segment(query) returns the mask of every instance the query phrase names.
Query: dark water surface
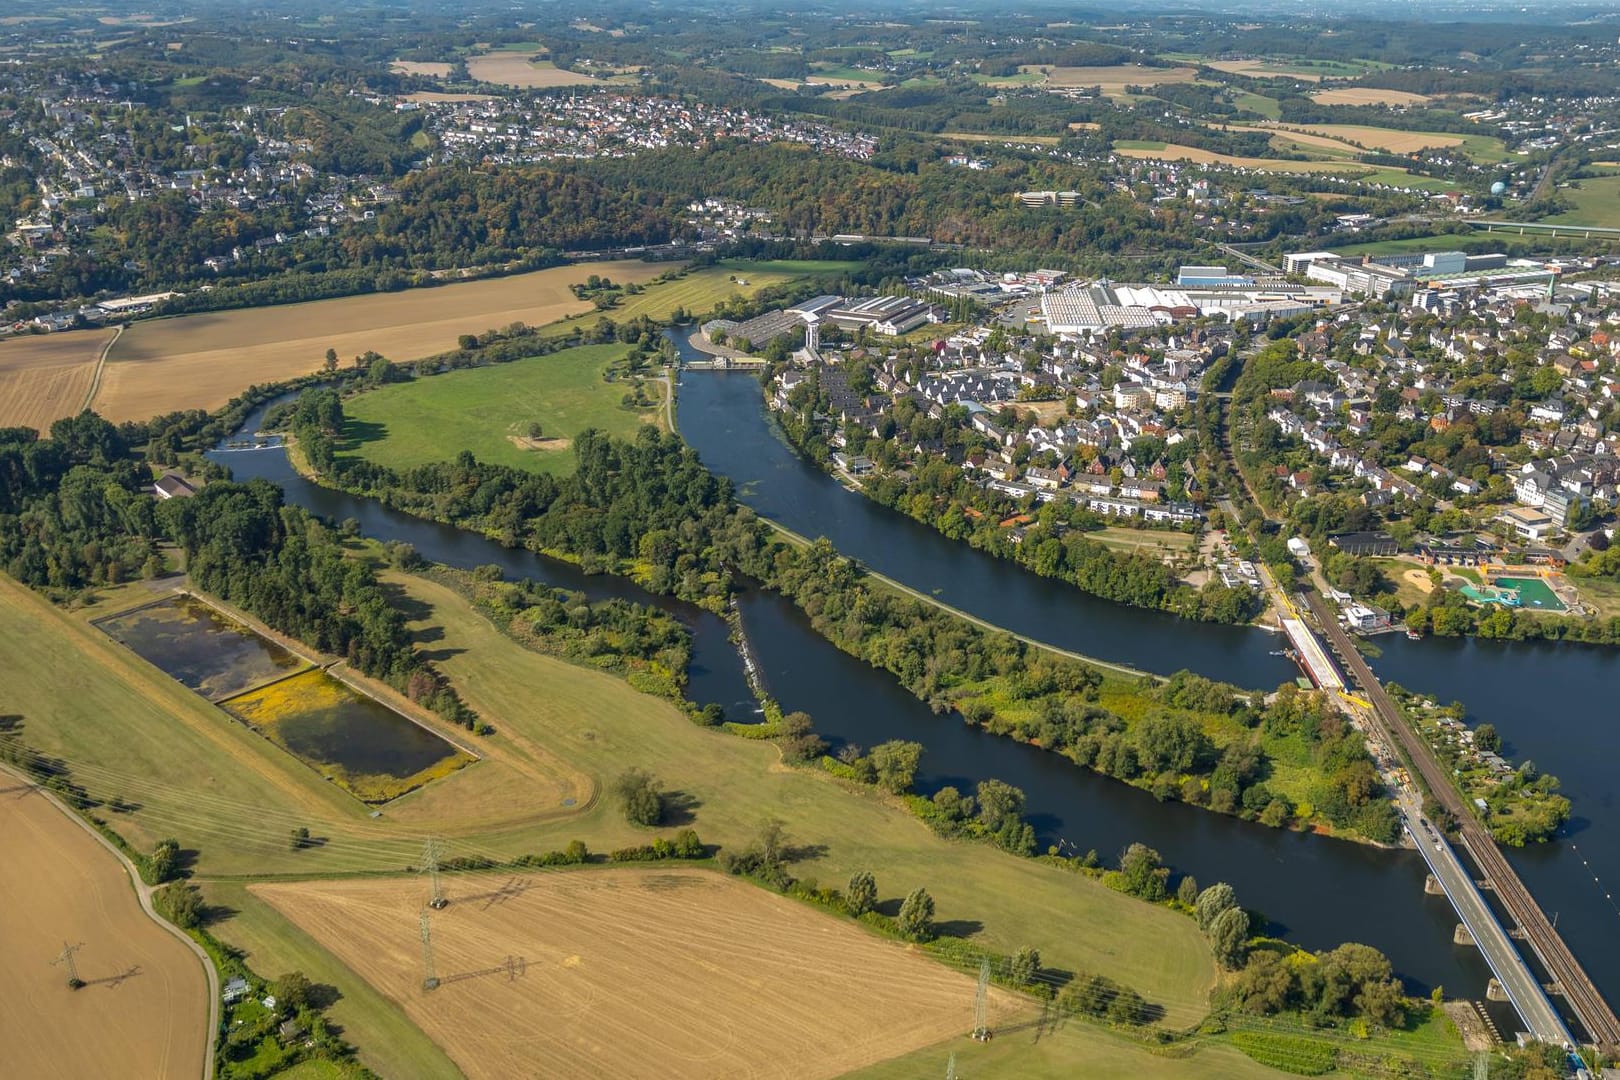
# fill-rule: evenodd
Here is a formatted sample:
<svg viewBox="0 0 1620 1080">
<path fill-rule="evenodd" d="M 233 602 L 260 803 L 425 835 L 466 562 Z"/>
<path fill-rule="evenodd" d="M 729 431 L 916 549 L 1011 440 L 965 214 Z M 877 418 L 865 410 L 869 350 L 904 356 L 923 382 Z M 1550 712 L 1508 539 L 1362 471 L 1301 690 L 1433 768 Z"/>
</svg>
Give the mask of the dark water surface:
<svg viewBox="0 0 1620 1080">
<path fill-rule="evenodd" d="M 273 722 L 275 734 L 292 754 L 316 765 L 337 765 L 353 776 L 382 776 L 404 780 L 456 754 L 457 748 L 436 733 L 416 723 L 391 708 L 320 670 L 297 676 L 288 683 L 311 679 L 322 680 L 320 704 L 299 703 L 295 697 Z M 230 701 L 223 707 L 239 716 Z"/>
<path fill-rule="evenodd" d="M 1291 663 L 1274 656 L 1276 637 L 1261 631 L 1194 623 L 1105 603 L 945 538 L 904 516 L 850 492 L 792 452 L 765 411 L 757 378 L 742 372 L 687 372 L 678 397 L 680 430 L 713 470 L 735 481 L 741 498 L 765 516 L 807 536 L 827 535 L 842 552 L 891 577 L 967 612 L 1057 646 L 1163 673 L 1183 667 L 1245 686 L 1269 687 L 1298 675 Z M 1620 650 L 1554 644 L 1510 644 L 1379 637 L 1385 655 L 1372 664 L 1381 677 L 1469 707 L 1474 721 L 1496 723 L 1517 760 L 1527 758 L 1560 777 L 1575 809 L 1568 840 L 1508 854 L 1598 985 L 1612 1000 L 1620 997 L 1620 910 L 1608 896 L 1620 883 L 1620 805 L 1612 779 L 1620 754 Z M 1451 914 L 1443 902 L 1429 920 L 1411 914 L 1434 900 L 1407 900 L 1403 856 L 1373 855 L 1311 840 L 1299 851 L 1277 851 L 1275 835 L 1241 826 L 1234 836 L 1210 833 L 1233 824 L 1201 812 L 1182 821 L 1176 811 L 1127 788 L 1107 796 L 1103 812 L 1058 813 L 1075 845 L 1109 853 L 1109 842 L 1141 838 L 1204 881 L 1223 875 L 1306 944 L 1351 938 L 1384 947 L 1405 974 L 1476 997 L 1483 967 L 1477 956 L 1448 960 Z M 1122 787 L 1054 761 L 1024 784 L 1033 810 L 1062 802 L 1090 784 Z M 779 693 L 785 704 L 812 712 L 819 727 L 866 745 L 878 740 L 845 722 L 836 703 L 813 709 Z M 907 734 L 930 747 L 925 765 L 941 774 L 970 772 L 942 762 L 946 747 L 939 735 Z M 963 754 L 966 761 L 987 761 L 988 747 Z M 1413 940 L 1437 932 L 1446 924 L 1440 941 Z"/>
<path fill-rule="evenodd" d="M 277 644 L 224 616 L 192 597 L 177 596 L 96 622 L 98 628 L 186 687 L 214 700 L 225 697 L 301 665 L 303 661 Z"/>
<path fill-rule="evenodd" d="M 1173 866 L 1206 884 L 1225 879 L 1293 941 L 1315 949 L 1357 940 L 1385 950 L 1415 993 L 1443 984 L 1454 995 L 1480 998 L 1489 973 L 1476 950 L 1450 944 L 1455 917 L 1443 898 L 1423 894 L 1425 868 L 1419 856 L 1269 829 L 1172 803 L 1078 768 L 1057 756 L 981 732 L 952 717 L 935 716 L 888 675 L 844 654 L 813 633 L 797 610 L 779 597 L 752 591 L 741 599 L 741 615 L 768 688 L 785 708 L 808 711 L 829 739 L 868 746 L 890 738 L 912 739 L 927 746 L 918 787 L 930 792 L 949 783 L 965 790 L 992 776 L 1021 787 L 1042 844 L 1063 842 L 1113 858 L 1134 840 L 1154 845 Z M 832 536 L 841 550 L 950 603 L 1056 644 L 1161 671 L 1186 666 L 1244 685 L 1269 685 L 1293 677 L 1293 668 L 1270 654 L 1276 639 L 1262 632 L 1197 624 L 1102 603 L 957 544 L 842 489 L 779 442 L 762 411 L 757 380 L 742 374 L 688 373 L 679 394 L 679 428 L 714 470 L 737 481 L 745 501 L 799 532 Z M 332 519 L 355 518 L 368 536 L 410 542 L 428 559 L 462 567 L 497 564 L 507 573 L 578 590 L 595 599 L 615 596 L 660 605 L 679 614 L 696 633 L 692 697 L 724 704 L 739 719 L 752 701 L 724 621 L 698 608 L 648 596 L 626 580 L 580 574 L 575 568 L 314 485 L 295 475 L 278 449 L 220 455 L 240 479 L 262 476 L 282 485 L 290 502 Z"/>
</svg>

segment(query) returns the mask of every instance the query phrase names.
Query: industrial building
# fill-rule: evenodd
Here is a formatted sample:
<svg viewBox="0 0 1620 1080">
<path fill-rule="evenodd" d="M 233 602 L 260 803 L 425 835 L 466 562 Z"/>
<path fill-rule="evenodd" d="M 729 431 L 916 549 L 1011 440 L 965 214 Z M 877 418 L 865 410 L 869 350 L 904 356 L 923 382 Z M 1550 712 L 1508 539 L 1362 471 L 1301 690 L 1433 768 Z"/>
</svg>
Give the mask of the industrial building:
<svg viewBox="0 0 1620 1080">
<path fill-rule="evenodd" d="M 1377 298 L 1408 295 L 1417 290 L 1547 286 L 1556 279 L 1556 272 L 1530 260 L 1510 260 L 1502 253 L 1471 254 L 1455 251 L 1348 257 L 1322 251 L 1287 254 L 1284 258 L 1285 272 L 1304 275 L 1307 279 L 1324 283 L 1356 295 Z"/>
<path fill-rule="evenodd" d="M 1078 205 L 1082 200 L 1080 193 L 1075 191 L 1028 191 L 1018 193 L 1016 197 L 1024 206 L 1035 208 L 1049 207 L 1068 208 Z"/>
<path fill-rule="evenodd" d="M 876 333 L 888 336 L 898 336 L 934 320 L 934 309 L 927 303 L 908 296 L 878 296 L 848 300 L 836 306 L 825 307 L 820 313 L 821 320 L 847 330 L 869 329 Z"/>
<path fill-rule="evenodd" d="M 1125 329 L 1141 329 L 1218 313 L 1229 320 L 1246 319 L 1258 321 L 1301 314 L 1342 301 L 1342 291 L 1314 285 L 1171 287 L 1147 285 L 1096 285 L 1049 292 L 1042 296 L 1042 315 L 1053 334 L 1098 334 L 1116 326 Z"/>
</svg>

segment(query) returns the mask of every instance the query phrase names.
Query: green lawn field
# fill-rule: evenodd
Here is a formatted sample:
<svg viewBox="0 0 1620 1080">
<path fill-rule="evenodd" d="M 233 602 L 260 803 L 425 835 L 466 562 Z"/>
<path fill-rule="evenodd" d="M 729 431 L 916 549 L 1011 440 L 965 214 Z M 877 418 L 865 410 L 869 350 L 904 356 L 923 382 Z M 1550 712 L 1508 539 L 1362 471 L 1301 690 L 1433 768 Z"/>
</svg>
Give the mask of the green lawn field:
<svg viewBox="0 0 1620 1080">
<path fill-rule="evenodd" d="M 963 1037 L 850 1074 L 847 1080 L 907 1080 L 944 1075 L 949 1060 L 954 1056 L 958 1075 L 965 1077 L 994 1077 L 998 1080 L 1047 1080 L 1054 1077 L 1071 1077 L 1167 1080 L 1196 1077 L 1206 1080 L 1243 1080 L 1284 1075 L 1247 1057 L 1233 1047 L 1207 1042 L 1189 1053 L 1179 1046 L 1175 1053 L 1156 1053 L 1132 1039 L 1080 1020 L 1066 1020 L 1046 1029 L 998 1033 L 985 1044 Z"/>
<path fill-rule="evenodd" d="M 720 261 L 717 266 L 753 284 L 753 275 L 765 274 L 774 275 L 782 274 L 800 276 L 833 275 L 860 271 L 865 264 L 859 260 L 831 260 L 785 259 L 755 261 L 735 259 Z"/>
<path fill-rule="evenodd" d="M 1233 104 L 1240 109 L 1245 109 L 1273 120 L 1280 120 L 1281 113 L 1280 104 L 1276 98 L 1248 91 L 1239 91 L 1232 94 Z"/>
<path fill-rule="evenodd" d="M 345 453 L 399 469 L 449 459 L 465 448 L 481 460 L 548 473 L 569 472 L 575 466 L 569 440 L 589 427 L 630 438 L 643 423 L 662 423 L 662 407 L 635 409 L 620 404 L 629 383 L 604 381 L 605 370 L 629 351 L 623 344 L 581 346 L 508 363 L 461 370 L 379 388 L 346 401 Z M 529 422 L 541 424 L 542 441 L 533 443 L 526 435 Z M 662 383 L 646 383 L 653 397 L 663 394 Z"/>
<path fill-rule="evenodd" d="M 1620 175 L 1581 179 L 1578 187 L 1560 188 L 1556 194 L 1573 204 L 1571 210 L 1541 219 L 1545 225 L 1587 225 L 1601 227 L 1620 227 Z"/>
<path fill-rule="evenodd" d="M 1414 237 L 1383 241 L 1368 242 L 1332 248 L 1335 253 L 1349 255 L 1372 254 L 1389 254 L 1409 252 L 1470 251 L 1491 251 L 1501 249 L 1500 241 L 1481 232 L 1471 232 L 1467 234 L 1443 233 L 1432 236 Z"/>
</svg>

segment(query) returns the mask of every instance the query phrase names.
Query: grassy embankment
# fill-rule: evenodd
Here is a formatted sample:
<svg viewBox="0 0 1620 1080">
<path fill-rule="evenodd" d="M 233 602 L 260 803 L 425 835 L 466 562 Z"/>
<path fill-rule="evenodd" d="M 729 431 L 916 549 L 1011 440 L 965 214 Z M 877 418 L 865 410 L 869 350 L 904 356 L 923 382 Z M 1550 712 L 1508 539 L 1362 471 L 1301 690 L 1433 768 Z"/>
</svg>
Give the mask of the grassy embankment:
<svg viewBox="0 0 1620 1080">
<path fill-rule="evenodd" d="M 0 583 L 0 681 L 11 690 L 7 705 L 29 718 L 24 736 L 40 748 L 69 758 L 79 779 L 96 794 L 124 794 L 142 807 L 113 821 L 139 847 L 171 834 L 202 853 L 197 869 L 213 902 L 236 913 L 213 928 L 222 939 L 252 950 L 249 960 L 259 970 L 326 972 L 345 996 L 332 1014 L 377 1068 L 400 1046 L 398 1014 L 240 892 L 244 881 L 275 875 L 322 876 L 397 870 L 414 862 L 428 830 L 450 837 L 448 853 L 503 857 L 558 848 L 577 837 L 600 851 L 647 840 L 611 806 L 585 797 L 561 809 L 555 788 L 537 798 L 529 786 L 504 784 L 503 773 L 538 758 L 601 783 L 633 764 L 649 768 L 698 802 L 694 824 L 707 842 L 745 846 L 766 817 L 785 819 L 796 843 L 827 846 L 824 854 L 798 871 L 835 884 L 857 869 L 873 869 L 885 899 L 922 884 L 935 895 L 941 920 L 980 925 L 972 939 L 1001 952 L 1034 943 L 1052 967 L 1109 974 L 1165 1007 L 1172 1025 L 1186 1025 L 1199 1015 L 1214 972 L 1192 921 L 1118 894 L 1086 879 L 984 846 L 941 840 L 897 806 L 867 792 L 851 792 L 823 773 L 781 768 L 774 747 L 696 727 L 668 703 L 636 693 L 620 680 L 529 652 L 514 644 L 448 589 L 415 577 L 394 577 L 424 639 L 432 638 L 446 674 L 500 733 L 480 745 L 491 757 L 390 805 L 380 820 L 268 743 L 84 624 L 10 582 Z M 291 851 L 286 836 L 301 824 L 326 842 L 307 851 Z M 62 656 L 76 656 L 73 696 L 59 693 Z M 1081 927 L 1108 927 L 1107 934 L 1074 933 Z"/>
</svg>

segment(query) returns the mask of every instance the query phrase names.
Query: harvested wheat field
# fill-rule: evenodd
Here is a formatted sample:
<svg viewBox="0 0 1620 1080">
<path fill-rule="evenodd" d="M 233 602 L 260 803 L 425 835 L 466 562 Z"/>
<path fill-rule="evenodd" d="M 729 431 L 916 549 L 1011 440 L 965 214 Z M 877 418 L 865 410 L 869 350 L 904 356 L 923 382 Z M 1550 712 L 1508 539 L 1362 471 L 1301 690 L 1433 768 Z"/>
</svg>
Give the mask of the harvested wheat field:
<svg viewBox="0 0 1620 1080">
<path fill-rule="evenodd" d="M 1046 69 L 1046 87 L 1061 88 L 1098 86 L 1105 95 L 1121 95 L 1127 85 L 1150 86 L 1168 83 L 1185 83 L 1195 81 L 1198 70 L 1189 66 L 1166 68 L 1127 64 L 1125 65 L 1074 67 L 1055 66 Z M 1027 65 L 1020 67 L 1020 72 L 1043 71 L 1043 67 Z"/>
<path fill-rule="evenodd" d="M 1232 156 L 1196 147 L 1168 144 L 1162 147 L 1122 146 L 1116 144 L 1113 152 L 1121 156 L 1163 161 L 1184 160 L 1199 164 L 1212 164 L 1263 171 L 1303 173 L 1308 172 L 1328 172 L 1348 176 L 1371 171 L 1371 167 L 1345 162 L 1289 160 Z"/>
<path fill-rule="evenodd" d="M 443 79 L 448 77 L 452 68 L 452 64 L 445 62 L 421 62 L 396 60 L 390 63 L 390 70 L 394 73 Z"/>
<path fill-rule="evenodd" d="M 81 330 L 42 335 L 28 335 L 0 341 L 0 427 L 23 425 L 45 431 L 54 420 L 79 413 L 92 386 L 98 358 L 115 331 L 109 330 Z"/>
<path fill-rule="evenodd" d="M 1206 64 L 1210 68 L 1225 73 L 1258 78 L 1286 77 L 1305 82 L 1320 82 L 1322 74 L 1283 70 L 1286 66 L 1262 59 L 1245 59 L 1243 60 L 1213 61 Z"/>
<path fill-rule="evenodd" d="M 0 795 L 0 831 L 9 859 L 9 872 L 0 879 L 0 946 L 8 960 L 0 969 L 0 1054 L 10 1076 L 201 1077 L 209 1039 L 209 985 L 200 960 L 176 937 L 142 912 L 125 869 L 111 852 L 43 795 Z M 74 992 L 66 985 L 66 967 L 51 965 L 65 944 L 84 944 L 75 954 L 76 970 L 87 985 Z M 0 786 L 10 788 L 21 782 L 11 772 L 0 772 Z"/>
<path fill-rule="evenodd" d="M 426 992 L 418 920 L 424 893 L 419 880 L 361 880 L 260 884 L 250 888 L 395 1002 L 470 1078 L 515 1076 L 834 1077 L 967 1032 L 973 1019 L 974 980 L 849 923 L 716 872 L 617 868 L 513 877 L 452 877 L 448 882 L 449 907 L 430 916 L 438 989 Z M 1016 996 L 994 991 L 991 1018 L 1005 1023 L 1027 1008 Z"/>
<path fill-rule="evenodd" d="M 1385 105 L 1395 107 L 1426 105 L 1434 99 L 1425 95 L 1397 90 L 1366 87 L 1342 87 L 1319 91 L 1310 95 L 1311 100 L 1319 104 L 1356 106 L 1371 105 Z"/>
<path fill-rule="evenodd" d="M 423 103 L 458 103 L 494 100 L 494 95 L 487 94 L 429 91 L 418 91 L 402 96 L 401 100 L 410 102 Z"/>
<path fill-rule="evenodd" d="M 333 348 L 345 362 L 370 349 L 396 361 L 406 361 L 453 348 L 460 334 L 478 333 L 519 321 L 537 326 L 592 309 L 592 303 L 576 299 L 568 287 L 596 273 L 619 283 L 642 283 L 673 268 L 668 264 L 623 261 L 553 268 L 520 275 L 420 289 L 139 322 L 126 332 L 108 357 L 93 408 L 111 421 L 141 420 L 180 408 L 216 409 L 250 385 L 288 379 L 320 369 L 327 349 Z"/>
<path fill-rule="evenodd" d="M 469 58 L 467 64 L 469 72 L 475 80 L 523 88 L 539 88 L 591 84 L 597 82 L 591 77 L 555 67 L 548 59 L 531 62 L 535 54 L 530 52 L 508 51 L 496 51 Z"/>
</svg>

